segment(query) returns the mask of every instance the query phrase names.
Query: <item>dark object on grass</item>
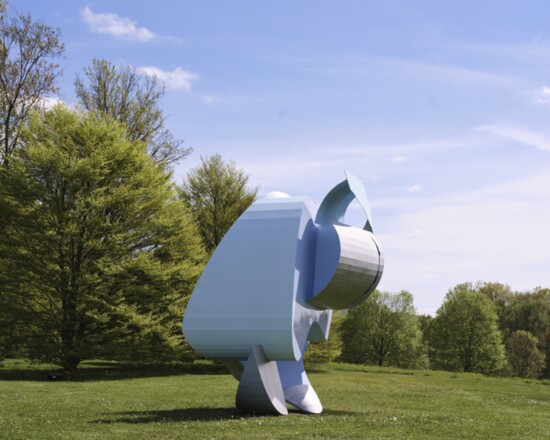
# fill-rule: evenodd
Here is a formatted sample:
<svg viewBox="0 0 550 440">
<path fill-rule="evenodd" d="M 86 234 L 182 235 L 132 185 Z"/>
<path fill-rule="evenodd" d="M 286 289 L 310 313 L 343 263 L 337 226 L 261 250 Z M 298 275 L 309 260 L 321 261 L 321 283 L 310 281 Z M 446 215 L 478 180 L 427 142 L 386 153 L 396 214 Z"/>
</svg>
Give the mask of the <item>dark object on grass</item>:
<svg viewBox="0 0 550 440">
<path fill-rule="evenodd" d="M 64 380 L 64 376 L 62 374 L 58 373 L 51 373 L 47 374 L 47 380 L 57 381 Z"/>
</svg>

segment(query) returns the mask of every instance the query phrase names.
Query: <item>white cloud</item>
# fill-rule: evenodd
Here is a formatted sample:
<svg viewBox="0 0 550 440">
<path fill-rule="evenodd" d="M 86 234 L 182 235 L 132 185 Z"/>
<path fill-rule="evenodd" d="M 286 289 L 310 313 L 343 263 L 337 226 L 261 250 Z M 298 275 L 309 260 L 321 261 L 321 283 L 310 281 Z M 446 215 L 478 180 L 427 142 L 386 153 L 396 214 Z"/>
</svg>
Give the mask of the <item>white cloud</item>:
<svg viewBox="0 0 550 440">
<path fill-rule="evenodd" d="M 526 179 L 511 181 L 473 191 L 447 195 L 423 201 L 421 206 L 405 210 L 404 214 L 379 225 L 381 234 L 392 233 L 391 239 L 383 242 L 386 265 L 380 288 L 384 290 L 397 291 L 405 288 L 414 294 L 418 309 L 428 308 L 442 301 L 446 290 L 461 282 L 482 280 L 503 282 L 520 291 L 550 285 L 548 244 L 550 240 L 550 230 L 547 226 L 550 222 L 550 169 L 546 172 Z M 417 239 L 410 239 L 416 230 L 430 232 Z M 436 278 L 427 277 L 422 274 L 433 274 Z"/>
<path fill-rule="evenodd" d="M 137 68 L 138 71 L 144 74 L 157 77 L 162 82 L 163 82 L 168 89 L 190 91 L 191 89 L 191 82 L 199 79 L 199 76 L 191 72 L 185 70 L 179 67 L 171 71 L 164 71 L 157 67 L 153 66 L 145 66 Z"/>
<path fill-rule="evenodd" d="M 57 97 L 42 97 L 40 100 L 40 104 L 45 110 L 49 110 L 56 106 L 56 105 L 65 103 L 64 101 Z"/>
<path fill-rule="evenodd" d="M 143 41 L 141 42 L 149 41 L 157 37 L 155 33 L 144 27 L 138 27 L 135 22 L 128 18 L 119 16 L 112 13 L 94 13 L 90 7 L 86 5 L 80 12 L 82 18 L 91 32 L 110 35 L 121 39 Z"/>
<path fill-rule="evenodd" d="M 204 101 L 208 103 L 212 103 L 216 100 L 214 96 L 210 95 L 201 95 L 200 98 Z"/>
<path fill-rule="evenodd" d="M 475 44 L 461 42 L 432 44 L 435 46 L 468 52 L 482 54 L 488 56 L 506 58 L 517 61 L 518 60 L 525 64 L 526 62 L 537 63 L 541 61 L 546 62 L 550 54 L 550 42 L 536 37 L 532 42 L 525 42 L 498 44 L 474 43 Z"/>
<path fill-rule="evenodd" d="M 400 72 L 406 72 L 407 74 L 436 81 L 449 82 L 456 84 L 468 83 L 487 84 L 493 86 L 508 86 L 519 82 L 516 78 L 511 77 L 480 70 L 471 69 L 453 65 L 436 63 L 394 59 L 379 60 L 379 62 L 392 69 L 396 69 Z"/>
<path fill-rule="evenodd" d="M 395 155 L 391 160 L 392 162 L 397 163 L 404 162 L 410 160 L 406 157 L 401 155 Z"/>
<path fill-rule="evenodd" d="M 534 92 L 532 97 L 532 101 L 537 104 L 544 105 L 550 105 L 550 87 L 544 86 Z"/>
<path fill-rule="evenodd" d="M 349 59 L 344 58 L 322 68 L 321 71 L 331 75 L 366 75 L 374 72 L 389 75 L 394 75 L 421 78 L 440 83 L 479 85 L 484 85 L 492 87 L 507 87 L 525 83 L 525 79 L 500 74 L 489 71 L 468 68 L 457 65 L 434 62 L 414 61 L 409 59 L 389 58 Z"/>
<path fill-rule="evenodd" d="M 421 184 L 416 184 L 411 186 L 406 189 L 407 192 L 411 192 L 414 193 L 422 191 L 423 187 L 423 185 Z"/>
<path fill-rule="evenodd" d="M 533 146 L 546 151 L 550 151 L 550 138 L 547 137 L 541 134 L 522 127 L 513 127 L 496 124 L 491 125 L 487 125 L 476 127 L 475 130 L 490 133 L 505 138 L 510 139 L 528 146 Z"/>
</svg>

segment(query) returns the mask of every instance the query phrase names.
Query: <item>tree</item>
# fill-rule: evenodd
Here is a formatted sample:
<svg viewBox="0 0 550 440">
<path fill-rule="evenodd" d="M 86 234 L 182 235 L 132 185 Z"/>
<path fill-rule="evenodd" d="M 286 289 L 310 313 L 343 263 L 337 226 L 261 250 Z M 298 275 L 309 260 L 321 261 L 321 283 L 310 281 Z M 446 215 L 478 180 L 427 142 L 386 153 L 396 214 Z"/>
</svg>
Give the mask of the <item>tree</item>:
<svg viewBox="0 0 550 440">
<path fill-rule="evenodd" d="M 544 354 L 538 348 L 539 341 L 535 336 L 528 332 L 520 330 L 513 333 L 508 339 L 506 343 L 506 352 L 511 374 L 515 376 L 526 378 L 535 378 L 539 376 L 545 364 Z"/>
<path fill-rule="evenodd" d="M 514 295 L 510 287 L 510 286 L 495 282 L 477 282 L 475 288 L 477 290 L 487 297 L 493 304 L 498 318 L 499 328 L 505 335 L 508 331 L 506 319 L 506 313 L 510 305 Z"/>
<path fill-rule="evenodd" d="M 431 339 L 431 355 L 430 360 L 434 368 L 455 371 L 491 373 L 497 372 L 503 365 L 504 359 L 504 347 L 502 343 L 502 336 L 498 328 L 497 316 L 493 306 L 488 298 L 468 283 L 464 283 L 457 286 L 447 293 L 444 303 L 438 310 L 430 329 Z"/>
<path fill-rule="evenodd" d="M 539 341 L 539 349 L 545 354 L 546 360 L 546 365 L 543 373 L 545 377 L 550 377 L 550 289 L 537 288 L 530 292 L 518 293 L 513 296 L 506 310 L 506 323 L 509 335 L 518 330 L 528 331 L 533 334 Z"/>
<path fill-rule="evenodd" d="M 341 326 L 344 319 L 340 312 L 336 311 L 333 311 L 330 327 L 329 337 L 327 341 L 310 343 L 305 353 L 304 360 L 309 363 L 323 363 L 335 361 L 340 356 L 342 347 L 341 334 Z"/>
<path fill-rule="evenodd" d="M 242 170 L 238 169 L 233 161 L 225 161 L 218 153 L 208 157 L 201 157 L 201 164 L 189 172 L 186 179 L 182 183 L 180 190 L 181 197 L 191 209 L 199 226 L 204 245 L 208 253 L 212 253 L 232 225 L 237 219 L 256 199 L 258 188 L 247 188 L 249 177 Z"/>
<path fill-rule="evenodd" d="M 185 303 L 202 268 L 205 256 L 198 233 L 187 207 L 177 199 L 169 174 L 151 160 L 143 143 L 130 141 L 121 125 L 96 112 L 76 113 L 59 106 L 43 115 L 35 114 L 30 118 L 29 127 L 21 132 L 22 146 L 11 160 L 10 169 L 0 174 L 2 193 L 0 211 L 12 213 L 6 217 L 11 233 L 0 235 L 0 256 L 8 263 L 0 268 L 0 279 L 3 284 L 2 312 L 13 321 L 30 357 L 56 363 L 73 372 L 81 360 L 96 357 L 143 363 L 180 359 L 189 354 L 181 336 L 181 319 Z"/>
<path fill-rule="evenodd" d="M 420 330 L 414 307 L 412 294 L 403 290 L 396 294 L 375 291 L 365 302 L 349 311 L 341 329 L 343 346 L 341 358 L 344 362 L 375 364 L 380 366 L 385 365 L 392 365 L 407 368 L 418 368 L 425 367 L 427 363 Z"/>
<path fill-rule="evenodd" d="M 17 13 L 12 17 L 8 17 L 6 5 L 0 2 L 0 117 L 2 124 L 0 132 L 0 163 L 6 165 L 18 145 L 20 129 L 27 119 L 31 110 L 37 107 L 45 96 L 56 91 L 55 81 L 60 72 L 59 65 L 53 60 L 63 55 L 64 47 L 60 40 L 60 30 L 51 28 L 40 21 L 34 21 L 29 14 Z"/>
<path fill-rule="evenodd" d="M 165 88 L 162 82 L 156 77 L 143 74 L 131 66 L 117 67 L 105 59 L 93 59 L 91 66 L 84 68 L 84 78 L 77 77 L 75 81 L 75 90 L 81 106 L 88 111 L 97 110 L 110 117 L 124 124 L 131 141 L 141 141 L 147 144 L 149 153 L 157 163 L 169 165 L 174 163 L 190 154 L 192 148 L 182 148 L 183 141 L 176 139 L 165 126 L 166 119 L 159 105 L 159 100 L 165 95 Z"/>
</svg>

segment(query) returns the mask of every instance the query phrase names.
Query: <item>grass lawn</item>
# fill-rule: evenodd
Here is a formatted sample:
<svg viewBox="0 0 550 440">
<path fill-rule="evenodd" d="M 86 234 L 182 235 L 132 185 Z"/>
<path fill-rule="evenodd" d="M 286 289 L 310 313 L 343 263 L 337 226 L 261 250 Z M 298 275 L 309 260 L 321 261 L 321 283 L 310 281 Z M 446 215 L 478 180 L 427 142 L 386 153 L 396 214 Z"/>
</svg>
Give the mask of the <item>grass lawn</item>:
<svg viewBox="0 0 550 440">
<path fill-rule="evenodd" d="M 550 383 L 502 378 L 489 378 L 477 375 L 332 364 L 309 367 L 309 376 L 324 406 L 322 415 L 304 415 L 294 411 L 288 416 L 248 416 L 240 413 L 233 407 L 237 383 L 229 374 L 209 374 L 183 373 L 164 374 L 119 370 L 107 363 L 88 363 L 79 378 L 70 382 L 45 381 L 45 372 L 30 369 L 22 362 L 6 361 L 0 372 L 0 439 L 265 439 L 396 438 L 427 439 L 550 439 Z"/>
</svg>

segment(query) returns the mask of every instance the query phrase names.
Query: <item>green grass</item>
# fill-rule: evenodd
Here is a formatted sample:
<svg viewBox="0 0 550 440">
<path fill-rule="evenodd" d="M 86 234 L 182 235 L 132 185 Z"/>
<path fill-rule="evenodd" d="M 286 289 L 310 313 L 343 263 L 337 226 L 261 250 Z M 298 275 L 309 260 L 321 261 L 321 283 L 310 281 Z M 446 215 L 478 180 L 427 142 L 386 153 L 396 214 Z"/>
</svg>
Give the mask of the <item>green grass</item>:
<svg viewBox="0 0 550 440">
<path fill-rule="evenodd" d="M 113 363 L 92 362 L 87 364 L 78 379 L 70 382 L 53 382 L 44 380 L 47 367 L 40 369 L 30 368 L 23 362 L 8 361 L 0 371 L 0 439 L 257 439 L 400 438 L 423 439 L 545 439 L 550 438 L 550 385 L 546 382 L 501 378 L 489 378 L 478 375 L 425 371 L 415 371 L 337 364 L 310 367 L 310 378 L 325 407 L 322 415 L 304 415 L 294 411 L 288 417 L 267 416 L 256 417 L 241 414 L 233 407 L 237 382 L 229 375 L 216 373 L 215 368 L 210 368 L 210 374 L 197 374 L 192 372 L 127 370 Z"/>
</svg>

